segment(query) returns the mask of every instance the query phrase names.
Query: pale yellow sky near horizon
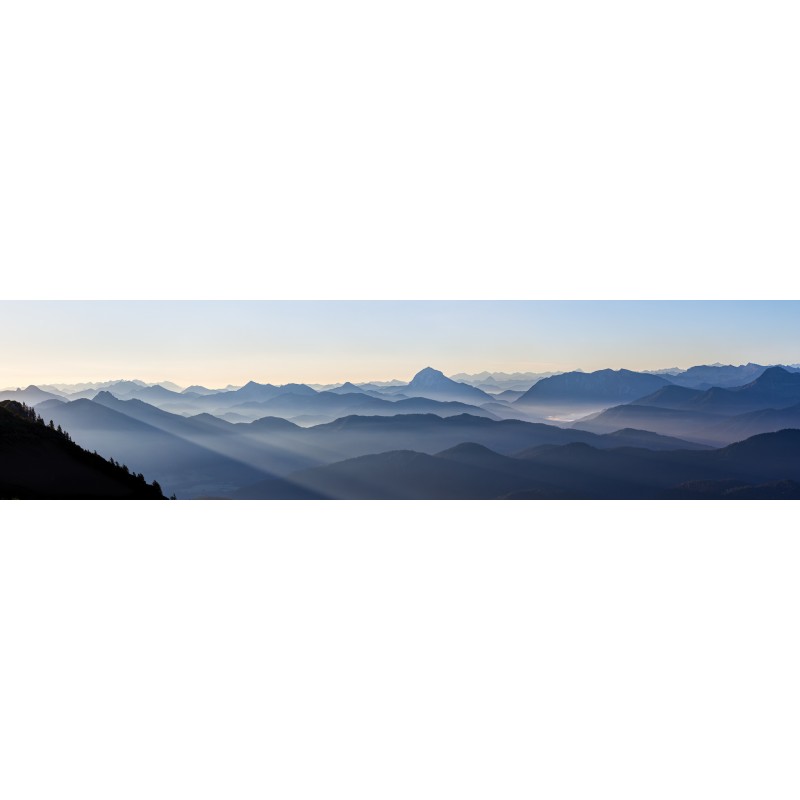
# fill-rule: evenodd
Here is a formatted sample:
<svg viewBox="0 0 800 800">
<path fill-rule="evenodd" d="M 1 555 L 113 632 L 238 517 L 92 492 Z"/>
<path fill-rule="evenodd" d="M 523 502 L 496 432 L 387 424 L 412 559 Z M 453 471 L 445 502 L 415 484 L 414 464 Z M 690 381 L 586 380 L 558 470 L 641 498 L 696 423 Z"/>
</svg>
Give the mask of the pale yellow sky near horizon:
<svg viewBox="0 0 800 800">
<path fill-rule="evenodd" d="M 168 380 L 182 386 L 200 384 L 213 388 L 255 380 L 261 383 L 305 382 L 324 384 L 347 381 L 406 380 L 428 365 L 446 373 L 588 371 L 605 368 L 661 369 L 707 363 L 800 363 L 800 303 L 796 301 L 177 301 L 0 301 L 0 335 L 8 345 L 0 362 L 0 387 L 137 379 L 152 383 Z"/>
</svg>

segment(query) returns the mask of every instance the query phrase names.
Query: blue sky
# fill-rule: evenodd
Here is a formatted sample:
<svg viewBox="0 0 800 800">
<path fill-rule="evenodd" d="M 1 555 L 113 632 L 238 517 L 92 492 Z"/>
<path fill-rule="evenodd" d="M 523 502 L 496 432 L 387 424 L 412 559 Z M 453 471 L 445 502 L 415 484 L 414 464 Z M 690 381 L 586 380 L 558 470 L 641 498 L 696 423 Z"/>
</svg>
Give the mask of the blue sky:
<svg viewBox="0 0 800 800">
<path fill-rule="evenodd" d="M 490 371 L 535 371 L 612 368 L 651 369 L 707 363 L 800 363 L 800 301 L 201 301 L 4 301 L 0 303 L 0 332 L 5 343 L 0 370 L 0 387 L 38 383 L 134 378 L 150 381 L 169 379 L 184 385 L 199 383 L 215 386 L 252 380 L 267 382 L 408 379 L 423 366 L 433 366 L 447 373 Z"/>
</svg>

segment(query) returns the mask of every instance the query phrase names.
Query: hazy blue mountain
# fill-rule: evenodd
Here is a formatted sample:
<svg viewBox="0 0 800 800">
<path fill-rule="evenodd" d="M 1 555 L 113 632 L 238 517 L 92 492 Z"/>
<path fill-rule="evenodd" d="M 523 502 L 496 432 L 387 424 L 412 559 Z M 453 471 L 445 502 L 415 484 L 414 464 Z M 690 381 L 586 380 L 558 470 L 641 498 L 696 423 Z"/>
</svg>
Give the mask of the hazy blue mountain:
<svg viewBox="0 0 800 800">
<path fill-rule="evenodd" d="M 137 400 L 122 401 L 103 391 L 95 400 L 80 399 L 72 402 L 47 403 L 37 406 L 37 410 L 46 420 L 50 419 L 67 430 L 79 445 L 126 464 L 133 472 L 140 472 L 158 481 L 167 493 L 176 493 L 179 497 L 228 492 L 237 487 L 265 476 L 265 470 L 244 463 L 237 458 L 211 449 L 184 437 L 182 430 L 169 430 L 173 422 L 180 422 L 182 418 L 158 422 L 159 409 Z M 128 413 L 117 410 L 122 405 Z M 137 419 L 133 413 L 141 415 L 143 419 Z"/>
<path fill-rule="evenodd" d="M 694 401 L 704 395 L 705 391 L 672 384 L 661 388 L 649 395 L 638 399 L 634 404 L 640 406 L 654 406 L 660 408 L 687 410 L 687 405 L 691 406 Z"/>
<path fill-rule="evenodd" d="M 223 390 L 210 389 L 200 385 L 192 385 L 183 390 L 181 394 L 197 395 L 204 396 L 215 394 L 217 394 Z"/>
<path fill-rule="evenodd" d="M 443 417 L 466 413 L 489 418 L 495 418 L 491 412 L 463 403 L 437 401 L 424 398 L 412 398 L 391 400 L 374 397 L 365 393 L 357 394 L 353 393 L 339 394 L 327 391 L 311 395 L 284 394 L 259 403 L 248 403 L 231 407 L 232 411 L 255 418 L 266 415 L 278 416 L 290 419 L 300 416 L 317 417 L 327 422 L 352 414 L 390 416 L 401 414 L 433 413 Z"/>
<path fill-rule="evenodd" d="M 347 459 L 322 467 L 299 471 L 279 480 L 260 481 L 235 493 L 238 498 L 293 499 L 482 499 L 500 497 L 644 499 L 666 497 L 678 487 L 697 481 L 731 481 L 740 486 L 763 487 L 767 484 L 781 484 L 772 491 L 791 494 L 786 482 L 800 482 L 800 431 L 784 431 L 760 436 L 720 450 L 694 451 L 680 450 L 660 451 L 632 448 L 598 449 L 584 443 L 538 447 L 515 459 L 469 441 L 434 455 L 402 450 Z"/>
<path fill-rule="evenodd" d="M 354 393 L 361 394 L 365 393 L 365 389 L 350 382 L 346 382 L 338 387 L 327 390 L 335 394 L 341 394 Z"/>
<path fill-rule="evenodd" d="M 282 394 L 290 393 L 296 395 L 306 395 L 311 396 L 317 393 L 305 384 L 287 384 L 280 386 L 276 386 L 269 384 L 261 384 L 251 381 L 234 392 L 218 394 L 215 399 L 218 400 L 229 397 L 236 400 L 234 404 L 250 401 L 263 401 Z"/>
<path fill-rule="evenodd" d="M 499 419 L 510 419 L 529 420 L 529 415 L 523 410 L 519 408 L 515 408 L 512 404 L 498 401 L 499 402 L 491 402 L 482 404 L 480 408 Z M 538 421 L 537 418 L 531 421 Z"/>
<path fill-rule="evenodd" d="M 298 426 L 306 428 L 329 423 L 332 421 L 331 417 L 327 415 L 301 414 L 296 416 L 285 418 L 290 422 Z"/>
<path fill-rule="evenodd" d="M 726 418 L 716 423 L 712 428 L 711 433 L 720 440 L 728 442 L 739 441 L 761 433 L 772 432 L 788 428 L 800 429 L 800 403 L 781 409 L 763 409 Z"/>
<path fill-rule="evenodd" d="M 666 491 L 689 481 L 732 480 L 751 485 L 775 481 L 800 479 L 800 430 L 789 430 L 758 436 L 724 448 L 701 451 L 674 450 L 656 451 L 634 448 L 622 448 L 601 450 L 578 443 L 554 448 L 541 448 L 520 454 L 541 468 L 541 486 L 550 485 L 573 496 L 584 497 L 654 498 L 663 496 Z"/>
<path fill-rule="evenodd" d="M 388 381 L 372 381 L 359 383 L 358 385 L 366 389 L 370 388 L 377 389 L 384 389 L 394 387 L 401 387 L 406 385 L 406 382 L 397 379 L 393 379 Z"/>
<path fill-rule="evenodd" d="M 219 392 L 208 395 L 191 397 L 186 395 L 164 402 L 158 401 L 158 405 L 165 410 L 177 413 L 190 414 L 205 412 L 220 414 L 247 403 L 259 403 L 286 394 L 291 394 L 297 396 L 315 396 L 317 392 L 304 384 L 288 384 L 281 386 L 277 386 L 269 384 L 260 384 L 251 381 L 244 386 L 236 390 Z"/>
<path fill-rule="evenodd" d="M 673 367 L 671 368 L 667 368 L 652 370 L 640 370 L 645 374 L 660 375 L 668 377 L 682 374 L 687 370 L 677 367 Z"/>
<path fill-rule="evenodd" d="M 235 391 L 243 387 L 229 385 L 223 388 L 210 388 L 200 385 L 192 385 L 181 391 L 181 394 L 187 394 L 206 395 L 219 394 L 225 392 Z"/>
<path fill-rule="evenodd" d="M 631 428 L 624 428 L 601 434 L 601 438 L 604 443 L 601 447 L 633 447 L 657 450 L 673 450 L 678 449 L 707 450 L 710 446 L 694 441 L 661 434 L 646 430 Z"/>
<path fill-rule="evenodd" d="M 527 390 L 515 390 L 507 389 L 496 396 L 495 400 L 502 400 L 506 402 L 511 403 L 523 396 Z"/>
<path fill-rule="evenodd" d="M 222 466 L 225 470 L 230 466 L 227 459 L 262 473 L 281 474 L 318 461 L 304 454 L 301 448 L 296 448 L 285 437 L 300 433 L 301 429 L 288 421 L 274 417 L 267 417 L 246 425 L 237 425 L 205 413 L 189 417 L 172 414 L 138 400 L 121 401 L 106 393 L 101 393 L 93 401 L 140 421 L 189 443 L 202 447 L 207 453 L 207 458 L 212 458 L 211 454 L 223 456 Z"/>
<path fill-rule="evenodd" d="M 535 384 L 523 395 L 514 402 L 515 406 L 530 411 L 537 411 L 541 413 L 554 413 L 575 408 L 602 408 L 633 401 L 652 393 L 669 384 L 668 380 L 660 376 L 635 372 L 623 369 L 619 370 L 605 369 L 589 373 L 571 372 L 542 379 Z"/>
<path fill-rule="evenodd" d="M 764 370 L 758 378 L 743 386 L 730 389 L 716 387 L 703 391 L 677 387 L 669 387 L 637 400 L 637 405 L 652 406 L 689 411 L 698 411 L 711 414 L 732 415 L 763 409 L 787 407 L 800 402 L 800 373 L 792 372 L 780 367 L 771 367 Z"/>
<path fill-rule="evenodd" d="M 41 384 L 35 388 L 37 388 L 42 391 L 50 394 L 56 397 L 59 397 L 65 399 L 69 399 L 69 393 L 61 389 L 56 386 L 47 384 Z M 11 391 L 9 389 L 2 391 Z"/>
<path fill-rule="evenodd" d="M 694 447 L 690 442 L 680 442 L 643 431 L 621 431 L 610 436 L 515 420 L 497 421 L 465 414 L 445 418 L 431 414 L 402 414 L 395 416 L 348 416 L 327 424 L 304 428 L 278 417 L 269 417 L 247 424 L 232 424 L 208 414 L 185 418 L 135 399 L 124 401 L 102 391 L 93 401 L 83 400 L 66 403 L 51 400 L 38 407 L 42 414 L 69 429 L 80 444 L 103 453 L 110 452 L 136 470 L 155 476 L 169 492 L 175 491 L 180 497 L 225 493 L 269 475 L 278 477 L 303 468 L 327 464 L 358 456 L 405 449 L 432 454 L 471 440 L 504 454 L 539 445 L 586 441 L 601 449 L 633 445 L 655 448 Z"/>
<path fill-rule="evenodd" d="M 120 399 L 137 399 L 148 403 L 161 405 L 166 403 L 175 402 L 185 402 L 189 399 L 197 398 L 200 396 L 187 393 L 177 392 L 158 385 L 143 387 L 138 387 L 132 390 L 121 392 L 115 386 L 103 391 L 109 392 Z"/>
<path fill-rule="evenodd" d="M 426 367 L 416 374 L 406 386 L 396 387 L 391 391 L 401 393 L 409 397 L 422 397 L 430 399 L 445 401 L 457 401 L 474 405 L 493 401 L 493 396 L 475 387 L 454 381 L 447 377 L 441 372 L 430 367 Z"/>
<path fill-rule="evenodd" d="M 694 366 L 670 377 L 673 383 L 691 388 L 707 389 L 715 386 L 726 388 L 741 386 L 758 378 L 767 367 L 749 362 L 748 364 L 736 366 L 719 364 Z"/>
<path fill-rule="evenodd" d="M 289 444 L 294 450 L 301 450 L 322 463 L 328 463 L 350 457 L 406 449 L 432 454 L 451 448 L 465 442 L 475 442 L 503 454 L 509 454 L 524 448 L 545 444 L 563 444 L 577 441 L 591 443 L 600 448 L 617 447 L 627 444 L 642 444 L 645 436 L 648 447 L 676 447 L 679 443 L 639 431 L 622 434 L 618 437 L 610 437 L 538 423 L 510 420 L 497 421 L 466 415 L 443 418 L 433 415 L 402 415 L 391 417 L 349 416 L 328 424 L 306 429 Z M 683 447 L 696 446 L 686 442 Z"/>
<path fill-rule="evenodd" d="M 68 395 L 66 399 L 70 401 L 81 399 L 92 399 L 103 389 L 90 388 L 76 391 Z"/>
<path fill-rule="evenodd" d="M 88 452 L 72 441 L 69 435 L 50 428 L 37 419 L 35 411 L 14 401 L 1 401 L 0 406 L 0 499 L 164 499 L 160 488 L 146 483 L 145 479 L 111 463 L 102 457 Z"/>
<path fill-rule="evenodd" d="M 59 399 L 64 400 L 63 396 L 44 391 L 37 386 L 31 385 L 26 388 L 22 389 L 21 388 L 0 392 L 0 401 L 7 400 L 11 400 L 25 405 L 32 406 L 48 400 Z"/>
<path fill-rule="evenodd" d="M 510 373 L 485 371 L 477 374 L 459 373 L 450 376 L 453 380 L 475 386 L 485 391 L 500 392 L 509 390 L 523 393 L 539 380 L 546 377 L 561 374 L 561 372 L 520 372 Z"/>
<path fill-rule="evenodd" d="M 60 383 L 50 384 L 46 386 L 42 385 L 39 387 L 49 392 L 56 390 L 66 396 L 72 397 L 76 393 L 88 390 L 100 390 L 124 382 L 120 379 L 96 382 L 85 382 L 68 384 L 64 383 Z M 143 387 L 149 384 L 139 380 L 134 380 L 129 382 Z"/>
<path fill-rule="evenodd" d="M 131 393 L 147 387 L 149 385 L 139 380 L 119 380 L 117 381 L 108 382 L 104 385 L 90 386 L 86 389 L 92 389 L 112 391 L 117 396 L 126 396 Z"/>
<path fill-rule="evenodd" d="M 721 415 L 695 411 L 645 406 L 634 404 L 616 406 L 578 420 L 571 427 L 604 435 L 625 428 L 639 429 L 713 445 L 727 444 L 731 441 L 713 433 L 719 423 L 727 419 Z"/>
<path fill-rule="evenodd" d="M 323 467 L 302 471 L 280 480 L 264 481 L 241 490 L 233 495 L 238 499 L 487 499 L 498 496 L 512 487 L 527 485 L 524 477 L 469 463 L 462 463 L 458 460 L 410 451 L 393 451 L 387 453 L 363 456 Z M 517 462 L 523 472 L 526 465 L 522 462 Z M 492 454 L 501 460 L 505 457 Z"/>
</svg>

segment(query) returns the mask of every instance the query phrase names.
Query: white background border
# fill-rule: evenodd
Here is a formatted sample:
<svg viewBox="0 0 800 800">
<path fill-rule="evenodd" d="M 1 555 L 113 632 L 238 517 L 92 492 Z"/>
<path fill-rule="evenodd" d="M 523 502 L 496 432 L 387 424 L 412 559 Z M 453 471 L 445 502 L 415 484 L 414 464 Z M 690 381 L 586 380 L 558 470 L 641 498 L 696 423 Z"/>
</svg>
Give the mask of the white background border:
<svg viewBox="0 0 800 800">
<path fill-rule="evenodd" d="M 259 298 L 270 299 L 799 298 L 800 126 L 796 3 L 676 2 L 663 7 L 637 3 L 191 3 L 163 1 L 124 6 L 99 2 L 6 4 L 0 14 L 0 247 L 3 298 Z M 105 504 L 7 504 L 0 508 L 0 641 L 0 794 L 9 798 L 490 797 L 797 797 L 798 548 L 791 504 L 573 503 Z"/>
</svg>

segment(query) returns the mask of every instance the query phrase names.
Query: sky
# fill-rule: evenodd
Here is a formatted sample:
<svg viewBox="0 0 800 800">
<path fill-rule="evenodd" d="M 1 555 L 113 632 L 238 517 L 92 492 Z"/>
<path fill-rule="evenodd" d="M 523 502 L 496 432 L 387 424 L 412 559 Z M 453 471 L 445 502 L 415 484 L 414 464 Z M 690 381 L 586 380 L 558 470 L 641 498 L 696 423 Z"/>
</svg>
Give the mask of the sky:
<svg viewBox="0 0 800 800">
<path fill-rule="evenodd" d="M 326 383 L 394 379 L 407 380 L 426 365 L 452 373 L 594 370 L 603 368 L 656 369 L 711 363 L 800 363 L 800 301 L 85 301 L 0 301 L 0 335 L 4 344 L 0 361 L 0 388 L 38 384 L 110 380 L 124 378 L 153 382 L 169 380 L 184 386 L 200 383 L 211 388 L 254 381 L 280 384 L 290 382 Z"/>
</svg>

